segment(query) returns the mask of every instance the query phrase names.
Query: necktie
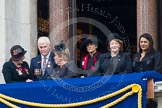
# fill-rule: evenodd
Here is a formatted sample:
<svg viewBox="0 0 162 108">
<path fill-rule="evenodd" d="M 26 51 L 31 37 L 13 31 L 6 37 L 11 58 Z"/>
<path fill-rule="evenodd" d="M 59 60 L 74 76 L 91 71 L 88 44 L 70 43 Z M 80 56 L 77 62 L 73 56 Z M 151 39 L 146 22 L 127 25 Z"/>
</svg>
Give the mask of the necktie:
<svg viewBox="0 0 162 108">
<path fill-rule="evenodd" d="M 44 76 L 46 67 L 46 56 L 44 56 L 43 59 L 43 65 L 42 72 L 42 76 Z"/>
</svg>

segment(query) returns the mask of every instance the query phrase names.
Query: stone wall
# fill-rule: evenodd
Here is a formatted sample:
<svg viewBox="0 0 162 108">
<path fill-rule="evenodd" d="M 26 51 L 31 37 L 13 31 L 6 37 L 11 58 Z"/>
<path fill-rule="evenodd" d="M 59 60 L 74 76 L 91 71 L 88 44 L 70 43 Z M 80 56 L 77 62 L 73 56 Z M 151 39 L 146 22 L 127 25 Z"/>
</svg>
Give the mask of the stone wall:
<svg viewBox="0 0 162 108">
<path fill-rule="evenodd" d="M 1 45 L 0 52 L 0 83 L 4 83 L 2 72 L 2 67 L 4 63 L 5 62 L 9 60 L 11 56 L 10 55 L 10 49 L 13 45 L 18 44 L 20 44 L 27 52 L 25 56 L 26 57 L 25 59 L 28 63 L 30 62 L 30 58 L 36 55 L 37 53 L 37 0 L 0 0 L 0 26 L 0 41 Z"/>
</svg>

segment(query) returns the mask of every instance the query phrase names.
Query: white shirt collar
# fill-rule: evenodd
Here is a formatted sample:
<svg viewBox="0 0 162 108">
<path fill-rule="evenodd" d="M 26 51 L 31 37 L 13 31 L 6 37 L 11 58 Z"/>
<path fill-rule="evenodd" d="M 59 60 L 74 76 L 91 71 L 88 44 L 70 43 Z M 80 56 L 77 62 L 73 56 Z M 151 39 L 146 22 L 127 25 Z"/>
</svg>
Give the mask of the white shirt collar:
<svg viewBox="0 0 162 108">
<path fill-rule="evenodd" d="M 47 61 L 49 59 L 50 53 L 50 51 L 46 57 Z M 41 55 L 41 59 L 45 58 L 43 57 L 45 56 Z"/>
</svg>

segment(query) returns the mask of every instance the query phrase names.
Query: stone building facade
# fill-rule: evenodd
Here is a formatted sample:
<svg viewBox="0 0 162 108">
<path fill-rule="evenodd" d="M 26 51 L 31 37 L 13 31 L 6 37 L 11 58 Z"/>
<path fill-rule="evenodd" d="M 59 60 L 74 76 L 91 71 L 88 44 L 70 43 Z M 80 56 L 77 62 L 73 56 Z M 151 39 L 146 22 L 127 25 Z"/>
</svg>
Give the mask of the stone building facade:
<svg viewBox="0 0 162 108">
<path fill-rule="evenodd" d="M 2 70 L 3 63 L 8 60 L 9 60 L 10 56 L 10 52 L 9 51 L 12 45 L 16 44 L 20 44 L 21 45 L 28 51 L 26 55 L 26 59 L 29 63 L 32 57 L 36 56 L 38 52 L 37 48 L 38 28 L 38 12 L 37 4 L 38 0 L 0 0 L 0 37 L 1 37 L 0 41 L 1 45 L 0 52 L 1 52 L 0 57 L 0 70 Z M 53 47 L 54 43 L 55 43 L 61 40 L 69 40 L 71 44 L 69 44 L 70 47 L 74 47 L 77 39 L 72 36 L 76 35 L 82 33 L 78 30 L 77 32 L 77 24 L 75 23 L 79 22 L 79 17 L 77 20 L 77 13 L 78 11 L 76 7 L 77 2 L 80 2 L 80 0 L 48 0 L 49 4 L 49 17 L 48 21 L 49 25 L 49 37 Z M 161 14 L 161 5 L 159 4 L 162 4 L 160 0 L 135 0 L 136 12 L 136 23 L 135 21 L 136 27 L 136 40 L 143 33 L 147 32 L 151 34 L 153 37 L 155 44 L 155 48 L 161 51 L 162 50 L 162 46 L 160 42 L 161 38 L 160 35 L 162 35 L 161 31 L 162 21 L 160 20 Z M 90 31 L 89 34 L 91 34 L 92 29 L 95 29 L 90 25 L 93 25 L 93 20 L 89 20 L 87 19 L 90 24 L 89 27 Z M 3 79 L 2 73 L 0 73 L 0 79 Z M 71 49 L 72 53 L 76 53 L 74 49 Z M 96 1 L 102 2 L 105 0 L 97 0 Z"/>
</svg>

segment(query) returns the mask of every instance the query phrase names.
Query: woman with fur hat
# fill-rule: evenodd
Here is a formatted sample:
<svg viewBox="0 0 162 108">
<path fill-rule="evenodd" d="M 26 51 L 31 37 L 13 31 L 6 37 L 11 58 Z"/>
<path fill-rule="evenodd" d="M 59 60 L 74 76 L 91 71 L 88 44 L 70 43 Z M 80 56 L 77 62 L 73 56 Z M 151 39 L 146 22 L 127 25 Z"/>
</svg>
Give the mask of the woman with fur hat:
<svg viewBox="0 0 162 108">
<path fill-rule="evenodd" d="M 19 45 L 14 45 L 10 50 L 11 56 L 10 60 L 8 62 L 4 63 L 3 67 L 2 72 L 4 76 L 5 81 L 6 83 L 21 82 L 31 82 L 32 80 L 30 79 L 29 70 L 29 66 L 27 62 L 23 61 L 25 57 L 26 56 L 24 56 L 27 51 L 23 50 L 25 49 L 23 48 Z"/>
<path fill-rule="evenodd" d="M 116 33 L 113 33 L 109 35 L 108 40 L 108 46 L 109 52 L 101 55 L 99 59 L 99 69 L 98 71 L 100 75 L 106 75 L 119 74 L 128 73 L 132 71 L 132 67 L 131 63 L 132 65 L 131 57 L 130 57 L 125 53 L 123 51 L 123 42 L 120 35 Z"/>
<path fill-rule="evenodd" d="M 61 41 L 61 42 L 55 45 L 54 48 L 54 55 L 55 53 L 54 58 L 55 62 L 57 65 L 54 69 L 51 75 L 52 80 L 53 79 L 58 78 L 68 78 L 77 77 L 78 69 L 78 68 L 74 61 L 72 60 L 70 60 L 70 52 L 65 43 L 66 42 Z"/>
</svg>

